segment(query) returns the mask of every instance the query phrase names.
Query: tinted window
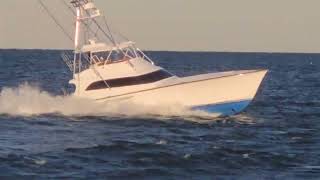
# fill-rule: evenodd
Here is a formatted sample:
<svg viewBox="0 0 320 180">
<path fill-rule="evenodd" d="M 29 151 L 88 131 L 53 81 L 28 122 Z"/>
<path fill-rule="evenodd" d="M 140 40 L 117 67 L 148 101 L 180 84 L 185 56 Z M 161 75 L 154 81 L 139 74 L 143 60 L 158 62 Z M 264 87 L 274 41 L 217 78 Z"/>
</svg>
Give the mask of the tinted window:
<svg viewBox="0 0 320 180">
<path fill-rule="evenodd" d="M 100 59 L 106 60 L 108 58 L 109 54 L 109 52 L 96 52 L 91 54 L 94 56 L 97 56 L 99 60 Z"/>
<path fill-rule="evenodd" d="M 111 87 L 118 87 L 136 85 L 150 83 L 162 80 L 168 78 L 172 76 L 171 74 L 165 71 L 161 70 L 154 72 L 140 76 L 132 77 L 120 78 L 116 79 L 106 80 L 107 84 Z M 97 81 L 88 86 L 86 90 L 95 90 L 108 88 L 104 81 Z"/>
<path fill-rule="evenodd" d="M 98 59 L 102 61 L 107 59 L 113 61 L 113 62 L 120 61 L 125 59 L 125 54 L 127 54 L 129 56 L 134 58 L 135 57 L 133 53 L 130 50 L 126 50 L 125 48 L 124 52 L 122 52 L 112 51 L 111 54 L 107 51 L 103 52 L 96 52 L 92 53 L 93 56 L 97 56 Z"/>
</svg>

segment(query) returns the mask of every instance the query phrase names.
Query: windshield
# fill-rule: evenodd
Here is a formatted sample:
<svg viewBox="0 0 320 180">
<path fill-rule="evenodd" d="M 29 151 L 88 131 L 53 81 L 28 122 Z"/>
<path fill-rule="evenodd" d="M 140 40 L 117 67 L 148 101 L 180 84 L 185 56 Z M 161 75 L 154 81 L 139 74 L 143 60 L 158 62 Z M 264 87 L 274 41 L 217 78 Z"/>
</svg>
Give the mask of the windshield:
<svg viewBox="0 0 320 180">
<path fill-rule="evenodd" d="M 107 60 L 113 62 L 117 61 L 128 60 L 136 57 L 135 53 L 129 48 L 126 48 L 126 49 L 115 51 L 109 51 L 93 52 L 92 54 L 92 58 L 97 59 L 100 61 L 105 61 Z"/>
</svg>

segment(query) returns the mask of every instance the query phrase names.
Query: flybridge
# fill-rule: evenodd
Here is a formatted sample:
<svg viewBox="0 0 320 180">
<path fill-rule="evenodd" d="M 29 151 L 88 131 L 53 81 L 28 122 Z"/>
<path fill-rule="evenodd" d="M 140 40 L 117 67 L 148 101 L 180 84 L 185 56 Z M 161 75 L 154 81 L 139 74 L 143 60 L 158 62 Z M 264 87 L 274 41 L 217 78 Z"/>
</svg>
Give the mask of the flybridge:
<svg viewBox="0 0 320 180">
<path fill-rule="evenodd" d="M 139 59 L 139 63 L 145 64 L 143 61 L 147 62 L 151 68 L 150 69 L 154 70 L 158 69 L 152 67 L 154 64 L 151 59 L 144 54 L 141 50 L 135 47 L 135 43 L 121 35 L 117 37 L 117 34 L 112 32 L 105 17 L 95 5 L 93 0 L 74 0 L 70 2 L 75 9 L 76 23 L 74 34 L 74 51 L 73 55 L 66 53 L 62 55 L 62 58 L 65 62 L 73 74 L 73 82 L 79 88 L 83 80 L 81 74 L 90 72 L 94 76 L 106 87 L 110 87 L 109 83 L 114 81 L 108 81 L 105 77 L 105 73 L 103 69 L 107 69 L 109 67 L 123 66 L 123 74 L 120 76 L 127 77 L 126 73 L 136 68 L 131 61 Z M 119 71 L 114 69 L 111 71 Z M 146 71 L 146 73 L 150 73 L 150 71 Z"/>
<path fill-rule="evenodd" d="M 65 62 L 73 74 L 74 79 L 77 75 L 80 80 L 80 73 L 86 70 L 92 70 L 96 76 L 103 80 L 100 70 L 96 69 L 95 65 L 106 66 L 115 63 L 127 61 L 130 65 L 130 59 L 140 58 L 153 64 L 150 58 L 145 55 L 141 50 L 135 47 L 135 43 L 129 40 L 119 33 L 112 32 L 110 27 L 105 17 L 95 5 L 93 0 L 72 0 L 71 3 L 74 9 L 62 0 L 61 2 L 71 10 L 76 19 L 76 24 L 73 37 L 67 31 L 44 3 L 40 0 L 38 1 L 54 21 L 61 29 L 68 38 L 74 42 L 74 51 L 72 55 L 68 53 L 63 53 L 62 58 Z"/>
<path fill-rule="evenodd" d="M 93 46 L 96 44 L 111 44 L 105 46 L 112 46 L 117 47 L 119 51 L 121 49 L 119 46 L 123 41 L 116 38 L 110 27 L 106 19 L 96 7 L 92 0 L 74 0 L 70 2 L 75 7 L 76 13 L 76 25 L 74 42 L 75 44 L 75 51 L 81 54 L 81 49 L 86 46 Z"/>
</svg>

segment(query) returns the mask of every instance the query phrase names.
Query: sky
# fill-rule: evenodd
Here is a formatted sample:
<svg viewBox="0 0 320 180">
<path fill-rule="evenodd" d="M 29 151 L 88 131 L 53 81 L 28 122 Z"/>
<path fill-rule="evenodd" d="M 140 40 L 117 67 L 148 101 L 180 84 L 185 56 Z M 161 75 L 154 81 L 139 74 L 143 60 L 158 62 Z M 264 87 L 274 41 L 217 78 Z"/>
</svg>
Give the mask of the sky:
<svg viewBox="0 0 320 180">
<path fill-rule="evenodd" d="M 222 51 L 245 52 L 320 52 L 320 0 L 314 0 L 197 0 L 95 0 L 96 4 L 107 17 L 113 28 L 126 35 L 130 40 L 135 41 L 140 49 L 151 50 L 182 51 Z M 0 8 L 0 48 L 53 49 L 69 49 L 73 47 L 69 41 L 41 7 L 36 0 L 2 0 Z M 73 27 L 71 15 L 61 2 L 63 0 L 43 0 L 66 28 L 71 31 Z"/>
</svg>

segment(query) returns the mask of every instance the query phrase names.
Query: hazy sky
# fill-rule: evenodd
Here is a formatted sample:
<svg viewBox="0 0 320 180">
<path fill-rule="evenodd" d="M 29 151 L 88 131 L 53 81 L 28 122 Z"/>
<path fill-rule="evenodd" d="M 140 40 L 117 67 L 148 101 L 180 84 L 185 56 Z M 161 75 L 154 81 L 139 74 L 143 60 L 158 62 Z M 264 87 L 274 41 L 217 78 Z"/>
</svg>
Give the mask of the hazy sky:
<svg viewBox="0 0 320 180">
<path fill-rule="evenodd" d="M 107 17 L 113 26 L 132 40 L 136 42 L 141 49 L 161 50 L 222 51 L 240 51 L 295 52 L 320 52 L 320 0 L 314 0 L 95 0 L 97 4 Z M 72 48 L 72 45 L 35 0 L 1 0 L 0 13 L 0 48 Z M 53 11 L 68 29 L 72 30 L 71 15 L 63 6 L 60 0 L 42 0 L 51 7 Z"/>
</svg>

